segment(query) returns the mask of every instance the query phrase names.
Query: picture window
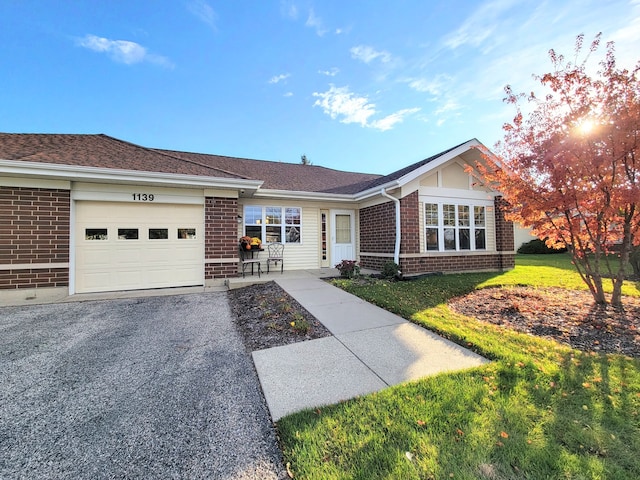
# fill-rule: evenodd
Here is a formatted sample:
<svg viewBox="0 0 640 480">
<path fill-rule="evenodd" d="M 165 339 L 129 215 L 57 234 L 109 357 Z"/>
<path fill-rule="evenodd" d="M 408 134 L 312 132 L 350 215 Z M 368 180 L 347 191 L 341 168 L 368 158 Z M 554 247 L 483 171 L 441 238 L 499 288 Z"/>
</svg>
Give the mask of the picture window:
<svg viewBox="0 0 640 480">
<path fill-rule="evenodd" d="M 424 208 L 425 247 L 425 251 L 450 251 L 486 250 L 486 207 L 477 205 L 425 203 Z"/>
<path fill-rule="evenodd" d="M 251 206 L 246 206 L 244 210 L 244 235 L 251 237 L 256 237 L 266 243 L 301 243 L 301 208 L 297 207 Z"/>
</svg>

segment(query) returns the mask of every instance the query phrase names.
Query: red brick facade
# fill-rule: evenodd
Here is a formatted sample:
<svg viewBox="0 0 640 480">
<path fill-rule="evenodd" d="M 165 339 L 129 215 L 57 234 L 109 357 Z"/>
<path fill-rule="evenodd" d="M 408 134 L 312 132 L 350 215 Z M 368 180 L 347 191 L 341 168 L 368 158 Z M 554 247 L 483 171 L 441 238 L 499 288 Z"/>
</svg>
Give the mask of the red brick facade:
<svg viewBox="0 0 640 480">
<path fill-rule="evenodd" d="M 365 252 L 376 253 L 386 253 L 394 250 L 395 238 L 395 206 L 393 202 L 392 201 L 361 209 L 359 214 L 360 230 L 360 250 Z"/>
<path fill-rule="evenodd" d="M 69 281 L 68 263 L 69 257 L 70 192 L 65 190 L 17 187 L 0 187 L 0 267 L 0 289 L 67 286 Z M 66 264 L 58 269 L 53 265 L 43 268 L 24 268 L 28 264 L 57 264 Z M 6 268 L 10 265 L 16 265 L 16 269 Z"/>
<path fill-rule="evenodd" d="M 236 198 L 205 197 L 205 279 L 209 279 L 236 277 L 238 273 L 238 254 L 237 221 L 238 203 Z"/>
<path fill-rule="evenodd" d="M 416 253 L 420 253 L 420 231 L 422 227 L 419 220 L 419 203 L 418 190 L 400 199 L 401 236 L 400 254 Z"/>
<path fill-rule="evenodd" d="M 500 197 L 495 199 L 496 225 L 496 252 L 485 252 L 458 254 L 426 253 L 420 252 L 420 232 L 423 227 L 420 222 L 418 190 L 400 199 L 401 223 L 400 269 L 404 275 L 412 275 L 436 272 L 449 272 L 491 270 L 503 271 L 515 267 L 513 224 L 504 218 L 503 208 L 504 204 Z M 381 271 L 383 264 L 393 260 L 395 240 L 395 207 L 392 201 L 374 206 L 360 209 L 360 251 L 360 267 Z"/>
</svg>

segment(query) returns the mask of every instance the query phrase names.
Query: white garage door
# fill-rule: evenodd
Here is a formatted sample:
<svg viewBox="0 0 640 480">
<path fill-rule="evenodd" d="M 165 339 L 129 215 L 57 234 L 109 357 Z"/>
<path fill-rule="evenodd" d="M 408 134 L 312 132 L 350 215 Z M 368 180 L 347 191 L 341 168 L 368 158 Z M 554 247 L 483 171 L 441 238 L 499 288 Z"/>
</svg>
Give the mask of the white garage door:
<svg viewBox="0 0 640 480">
<path fill-rule="evenodd" d="M 204 242 L 203 205 L 151 204 L 79 201 L 76 204 L 76 247 L 75 292 L 80 293 L 202 285 L 204 281 Z"/>
</svg>

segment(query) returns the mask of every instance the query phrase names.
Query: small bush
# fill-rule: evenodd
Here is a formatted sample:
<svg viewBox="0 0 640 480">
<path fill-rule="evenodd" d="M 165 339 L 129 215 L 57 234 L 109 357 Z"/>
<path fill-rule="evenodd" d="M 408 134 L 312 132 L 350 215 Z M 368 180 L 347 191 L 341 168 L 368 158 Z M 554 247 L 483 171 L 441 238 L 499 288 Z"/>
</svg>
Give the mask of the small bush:
<svg viewBox="0 0 640 480">
<path fill-rule="evenodd" d="M 546 245 L 545 241 L 539 239 L 535 239 L 521 245 L 521 247 L 516 251 L 521 254 L 544 254 L 563 253 L 567 251 L 566 247 L 558 249 L 550 248 Z"/>
<path fill-rule="evenodd" d="M 356 261 L 352 260 L 343 260 L 334 267 L 339 270 L 341 277 L 346 278 L 353 278 L 359 275 L 360 269 Z"/>
<path fill-rule="evenodd" d="M 389 279 L 394 278 L 399 276 L 399 265 L 392 261 L 388 261 L 383 264 L 381 272 L 382 277 Z"/>
<path fill-rule="evenodd" d="M 290 324 L 294 330 L 298 333 L 302 334 L 306 334 L 310 331 L 311 326 L 307 320 L 299 312 L 295 312 L 293 316 L 294 320 Z"/>
</svg>

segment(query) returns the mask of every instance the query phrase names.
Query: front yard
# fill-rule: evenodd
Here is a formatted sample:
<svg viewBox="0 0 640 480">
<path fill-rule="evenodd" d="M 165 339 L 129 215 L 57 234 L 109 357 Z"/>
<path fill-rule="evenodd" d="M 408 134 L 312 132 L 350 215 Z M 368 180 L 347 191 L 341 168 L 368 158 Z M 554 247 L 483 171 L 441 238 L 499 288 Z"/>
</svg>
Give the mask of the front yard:
<svg viewBox="0 0 640 480">
<path fill-rule="evenodd" d="M 640 479 L 640 358 L 573 349 L 564 344 L 456 313 L 446 304 L 449 300 L 486 287 L 534 286 L 542 288 L 557 287 L 569 290 L 584 288 L 565 255 L 519 256 L 515 270 L 504 274 L 486 273 L 427 277 L 413 282 L 359 281 L 336 280 L 342 288 L 426 327 L 493 360 L 492 364 L 469 371 L 441 375 L 402 385 L 326 408 L 295 414 L 278 421 L 278 429 L 285 458 L 295 479 L 481 479 L 494 480 L 529 479 Z M 624 293 L 630 297 L 640 297 L 640 282 L 626 282 Z"/>
</svg>

